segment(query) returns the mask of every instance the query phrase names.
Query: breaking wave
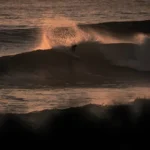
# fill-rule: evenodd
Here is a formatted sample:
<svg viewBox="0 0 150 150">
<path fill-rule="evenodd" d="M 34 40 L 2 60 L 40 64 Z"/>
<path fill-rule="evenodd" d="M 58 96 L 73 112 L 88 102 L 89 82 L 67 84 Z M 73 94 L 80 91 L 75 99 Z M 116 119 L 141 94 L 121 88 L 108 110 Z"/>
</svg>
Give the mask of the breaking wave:
<svg viewBox="0 0 150 150">
<path fill-rule="evenodd" d="M 104 23 L 92 25 L 78 25 L 71 21 L 65 24 L 55 23 L 47 27 L 28 29 L 6 29 L 0 30 L 1 39 L 0 39 L 2 44 L 19 43 L 25 42 L 25 46 L 28 41 L 34 44 L 26 51 L 19 51 L 20 54 L 17 54 L 9 56 L 4 56 L 0 58 L 0 80 L 2 85 L 5 81 L 10 84 L 15 84 L 17 83 L 22 84 L 34 82 L 37 86 L 37 82 L 53 85 L 54 84 L 62 84 L 70 82 L 75 83 L 95 83 L 93 84 L 101 83 L 105 80 L 104 77 L 109 78 L 113 78 L 113 80 L 120 77 L 128 79 L 129 75 L 131 80 L 137 78 L 147 78 L 146 70 L 149 75 L 150 67 L 150 41 L 149 34 L 150 32 L 148 26 L 150 21 L 133 22 L 115 23 Z M 70 54 L 70 49 L 73 44 L 77 44 L 75 55 Z M 144 72 L 142 74 L 136 71 Z M 118 24 L 120 27 L 118 30 Z M 22 47 L 18 48 L 22 50 Z"/>
<path fill-rule="evenodd" d="M 37 47 L 34 49 L 47 49 L 62 45 L 65 46 L 69 46 L 73 44 L 78 44 L 83 42 L 94 41 L 101 43 L 109 44 L 110 43 L 134 43 L 138 44 L 143 42 L 145 39 L 145 37 L 149 35 L 150 31 L 148 25 L 150 25 L 150 21 L 132 22 L 114 22 L 110 23 L 90 24 L 76 24 L 75 22 L 66 20 L 62 23 L 58 22 L 59 21 L 55 22 L 53 19 L 53 21 L 48 24 L 50 24 L 49 26 L 45 26 L 40 29 L 39 41 Z"/>
<path fill-rule="evenodd" d="M 45 50 L 38 50 L 30 52 L 23 53 L 11 56 L 5 56 L 0 58 L 0 78 L 1 86 L 4 85 L 28 86 L 32 86 L 36 85 L 36 87 L 43 85 L 53 86 L 70 85 L 100 85 L 108 83 L 116 84 L 116 82 L 122 82 L 127 84 L 133 82 L 149 83 L 150 68 L 149 61 L 149 38 L 144 43 L 140 45 L 127 43 L 118 43 L 104 44 L 97 42 L 83 42 L 77 45 L 75 54 L 70 53 L 70 47 L 64 46 L 56 47 L 51 49 Z"/>
</svg>

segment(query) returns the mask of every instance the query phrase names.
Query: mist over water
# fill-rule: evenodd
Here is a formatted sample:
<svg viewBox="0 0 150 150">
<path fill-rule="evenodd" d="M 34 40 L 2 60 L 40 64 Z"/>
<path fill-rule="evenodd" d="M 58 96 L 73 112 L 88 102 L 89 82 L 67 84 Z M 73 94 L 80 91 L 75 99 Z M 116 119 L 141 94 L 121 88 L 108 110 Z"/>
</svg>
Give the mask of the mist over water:
<svg viewBox="0 0 150 150">
<path fill-rule="evenodd" d="M 139 33 L 128 36 L 128 38 L 127 39 L 122 37 L 123 38 L 116 37 L 112 35 L 108 32 L 106 31 L 105 33 L 101 28 L 99 32 L 97 29 L 89 28 L 84 30 L 80 28 L 76 22 L 63 17 L 59 17 L 54 20 L 49 21 L 49 26 L 43 26 L 39 35 L 39 46 L 34 49 L 49 49 L 61 46 L 71 46 L 75 44 L 78 44 L 86 42 L 97 42 L 101 44 L 121 43 L 127 43 L 142 44 L 146 41 L 149 36 L 143 33 Z"/>
</svg>

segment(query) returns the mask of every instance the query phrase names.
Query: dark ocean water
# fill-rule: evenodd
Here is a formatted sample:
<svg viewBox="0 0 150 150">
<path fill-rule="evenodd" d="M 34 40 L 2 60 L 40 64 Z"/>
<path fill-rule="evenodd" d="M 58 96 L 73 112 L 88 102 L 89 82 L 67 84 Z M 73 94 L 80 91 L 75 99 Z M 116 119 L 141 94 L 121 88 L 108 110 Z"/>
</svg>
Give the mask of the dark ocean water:
<svg viewBox="0 0 150 150">
<path fill-rule="evenodd" d="M 149 29 L 150 21 L 143 22 L 150 19 L 150 0 L 111 0 L 76 0 L 50 1 L 30 0 L 22 1 L 18 0 L 14 1 L 10 0 L 6 1 L 1 0 L 0 11 L 0 90 L 0 112 L 24 113 L 46 109 L 61 108 L 84 105 L 89 103 L 100 104 L 112 104 L 115 100 L 120 102 L 131 101 L 138 97 L 149 97 L 149 92 L 150 50 L 150 27 Z M 72 44 L 77 44 L 77 57 L 68 53 L 69 49 Z M 69 89 L 64 88 L 69 85 Z M 35 51 L 39 49 L 43 51 Z M 15 56 L 7 56 L 9 55 L 17 55 Z M 56 85 L 60 88 L 55 88 Z"/>
</svg>

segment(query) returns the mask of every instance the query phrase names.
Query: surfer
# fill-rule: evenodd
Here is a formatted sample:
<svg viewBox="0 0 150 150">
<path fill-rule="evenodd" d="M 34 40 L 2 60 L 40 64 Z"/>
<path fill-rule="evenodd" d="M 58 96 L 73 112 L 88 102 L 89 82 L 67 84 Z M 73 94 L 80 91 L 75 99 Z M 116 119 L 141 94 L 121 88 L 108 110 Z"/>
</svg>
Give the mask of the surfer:
<svg viewBox="0 0 150 150">
<path fill-rule="evenodd" d="M 75 44 L 76 45 L 72 45 L 71 50 L 74 54 L 75 53 L 77 45 Z"/>
<path fill-rule="evenodd" d="M 76 49 L 77 45 L 75 44 L 73 45 L 72 45 L 70 49 L 71 53 L 69 54 L 78 59 L 79 59 L 79 56 L 75 54 Z"/>
</svg>

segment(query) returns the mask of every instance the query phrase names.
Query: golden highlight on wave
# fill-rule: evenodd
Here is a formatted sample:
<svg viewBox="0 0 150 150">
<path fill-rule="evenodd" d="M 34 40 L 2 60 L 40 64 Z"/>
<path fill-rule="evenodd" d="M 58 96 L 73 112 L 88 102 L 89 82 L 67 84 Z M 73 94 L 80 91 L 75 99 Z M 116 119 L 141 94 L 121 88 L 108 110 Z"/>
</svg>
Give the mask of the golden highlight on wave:
<svg viewBox="0 0 150 150">
<path fill-rule="evenodd" d="M 52 20 L 46 19 L 43 20 L 43 25 L 40 30 L 39 42 L 38 43 L 35 49 L 43 49 L 41 50 L 51 49 L 55 47 L 64 46 L 68 47 L 74 44 L 78 44 L 84 42 L 93 41 L 106 44 L 115 43 L 133 43 L 140 44 L 144 42 L 145 36 L 144 34 L 137 34 L 132 37 L 128 39 L 120 39 L 111 35 L 110 33 L 106 32 L 97 32 L 97 31 L 92 29 L 84 30 L 84 31 L 78 26 L 76 22 L 69 19 L 65 17 L 56 17 Z"/>
</svg>

